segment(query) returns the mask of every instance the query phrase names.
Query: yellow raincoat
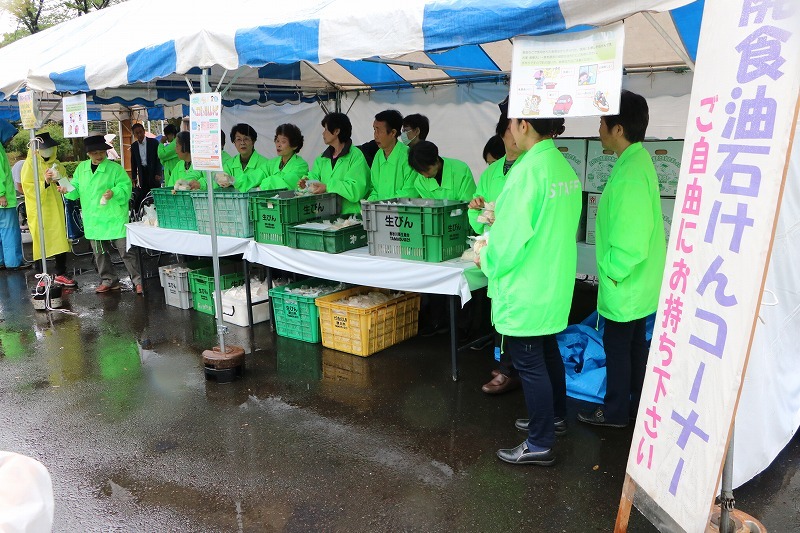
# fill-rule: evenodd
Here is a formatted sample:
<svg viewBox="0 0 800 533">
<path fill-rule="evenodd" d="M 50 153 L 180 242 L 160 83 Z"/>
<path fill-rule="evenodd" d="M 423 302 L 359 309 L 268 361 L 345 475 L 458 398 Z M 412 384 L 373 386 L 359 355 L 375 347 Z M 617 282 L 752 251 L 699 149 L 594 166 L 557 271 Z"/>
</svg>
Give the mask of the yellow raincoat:
<svg viewBox="0 0 800 533">
<path fill-rule="evenodd" d="M 52 183 L 45 188 L 45 172 L 55 163 L 61 176 L 67 176 L 64 166 L 57 159 L 57 154 L 53 154 L 52 158 L 45 160 L 38 155 L 39 181 L 43 216 L 45 252 L 48 258 L 71 250 L 67 237 L 64 206 L 61 194 L 57 191 L 57 183 Z M 39 232 L 38 215 L 36 203 L 33 161 L 34 151 L 30 150 L 21 172 L 21 183 L 23 188 L 29 227 L 33 241 L 33 256 L 35 261 L 41 259 L 39 239 Z"/>
</svg>

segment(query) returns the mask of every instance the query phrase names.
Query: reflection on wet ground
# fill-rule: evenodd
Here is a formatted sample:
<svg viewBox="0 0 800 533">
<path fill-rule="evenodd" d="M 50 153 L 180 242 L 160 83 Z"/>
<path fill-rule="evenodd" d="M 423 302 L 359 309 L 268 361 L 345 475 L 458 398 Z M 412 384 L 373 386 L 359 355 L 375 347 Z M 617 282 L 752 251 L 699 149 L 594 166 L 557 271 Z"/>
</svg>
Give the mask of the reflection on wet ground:
<svg viewBox="0 0 800 533">
<path fill-rule="evenodd" d="M 365 359 L 273 335 L 265 323 L 250 329 L 231 326 L 227 342 L 244 346 L 247 353 L 245 378 L 224 386 L 204 379 L 200 353 L 216 343 L 214 317 L 166 306 L 157 279 L 148 282 L 145 299 L 130 292 L 95 296 L 93 273 L 77 276 L 82 288 L 66 298 L 73 315 L 34 312 L 26 296 L 33 274 L 1 273 L 0 282 L 0 447 L 37 457 L 49 468 L 56 488 L 56 531 L 409 531 L 610 531 L 619 501 L 631 431 L 594 429 L 573 422 L 578 403 L 570 401 L 571 431 L 556 444 L 559 462 L 554 468 L 512 467 L 495 459 L 496 448 L 516 445 L 525 438 L 512 424 L 525 413 L 521 391 L 490 398 L 479 391 L 493 365 L 490 351 L 461 353 L 461 381 L 451 382 L 447 336 L 412 340 Z M 735 492 L 738 506 L 761 520 L 772 531 L 800 529 L 800 478 L 797 473 L 800 444 L 795 437 L 768 471 Z M 634 511 L 630 531 L 655 530 Z"/>
</svg>

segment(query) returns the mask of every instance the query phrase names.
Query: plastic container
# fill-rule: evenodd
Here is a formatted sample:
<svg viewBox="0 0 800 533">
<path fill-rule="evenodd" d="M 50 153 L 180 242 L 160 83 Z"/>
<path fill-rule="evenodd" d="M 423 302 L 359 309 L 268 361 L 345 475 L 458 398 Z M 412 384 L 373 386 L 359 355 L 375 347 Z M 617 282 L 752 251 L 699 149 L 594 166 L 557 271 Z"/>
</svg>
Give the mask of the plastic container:
<svg viewBox="0 0 800 533">
<path fill-rule="evenodd" d="M 379 256 L 433 262 L 440 262 L 460 256 L 467 247 L 466 240 L 469 226 L 468 217 L 468 203 L 446 200 L 416 199 L 395 199 L 379 202 L 362 202 L 362 214 L 368 235 L 369 254 Z"/>
<path fill-rule="evenodd" d="M 189 274 L 190 270 L 186 267 L 175 265 L 170 265 L 172 266 L 159 268 L 159 275 L 163 277 L 163 285 L 166 304 L 172 306 L 182 309 L 188 309 L 192 308 L 193 299 L 192 294 L 189 288 Z"/>
<path fill-rule="evenodd" d="M 368 242 L 367 233 L 362 224 L 350 226 L 337 230 L 327 230 L 303 227 L 304 223 L 296 226 L 290 226 L 287 230 L 287 245 L 294 248 L 332 253 L 339 253 L 349 250 L 366 246 Z"/>
<path fill-rule="evenodd" d="M 304 286 L 325 286 L 333 288 L 340 282 L 311 278 L 270 289 L 269 294 L 272 299 L 275 319 L 276 332 L 280 336 L 312 343 L 320 343 L 320 332 L 319 313 L 315 301 L 318 297 L 306 296 L 287 293 L 286 290 Z M 324 293 L 323 295 L 342 293 L 339 291 L 335 293 Z"/>
<path fill-rule="evenodd" d="M 420 295 L 416 293 L 406 293 L 399 297 L 370 308 L 360 308 L 347 306 L 336 301 L 355 295 L 374 291 L 389 294 L 390 290 L 365 287 L 357 287 L 330 295 L 317 298 L 315 302 L 319 312 L 323 346 L 359 356 L 368 356 L 416 335 L 418 328 L 418 317 L 420 305 Z"/>
<path fill-rule="evenodd" d="M 249 327 L 248 320 L 247 303 L 245 299 L 239 299 L 222 293 L 222 313 L 224 322 L 233 324 L 243 327 Z M 251 300 L 253 307 L 253 324 L 263 323 L 269 319 L 269 301 L 267 295 L 260 298 Z"/>
<path fill-rule="evenodd" d="M 189 273 L 189 282 L 192 295 L 194 309 L 207 314 L 215 315 L 215 299 L 214 295 L 215 287 L 213 267 L 194 270 Z M 243 273 L 237 271 L 238 265 L 234 263 L 220 264 L 220 268 L 221 272 L 220 276 L 221 290 L 225 290 L 234 286 L 243 285 L 245 281 Z"/>
<path fill-rule="evenodd" d="M 164 287 L 166 283 L 166 279 L 165 274 L 168 270 L 176 268 L 186 268 L 189 270 L 195 270 L 201 268 L 211 267 L 212 263 L 210 258 L 204 258 L 182 263 L 177 263 L 158 267 L 159 278 L 161 286 Z M 190 290 L 188 287 L 184 290 Z M 225 262 L 220 264 L 226 264 Z"/>
<path fill-rule="evenodd" d="M 341 209 L 341 200 L 337 194 L 327 193 L 316 195 L 298 196 L 292 191 L 283 191 L 270 195 L 266 198 L 258 197 L 251 200 L 251 215 L 254 225 L 254 237 L 257 242 L 272 244 L 287 244 L 287 228 L 292 225 L 311 220 L 338 215 Z"/>
<path fill-rule="evenodd" d="M 154 200 L 159 227 L 170 229 L 197 231 L 197 223 L 194 204 L 192 198 L 191 191 L 174 191 L 170 188 L 155 188 L 150 190 Z"/>
<path fill-rule="evenodd" d="M 214 200 L 214 210 L 217 235 L 244 238 L 253 237 L 254 231 L 250 215 L 250 201 L 255 198 L 273 196 L 280 191 L 276 190 L 243 192 L 215 190 L 213 194 Z M 196 219 L 197 231 L 202 234 L 210 234 L 210 215 L 208 209 L 208 191 L 192 191 L 190 194 L 193 202 Z"/>
</svg>

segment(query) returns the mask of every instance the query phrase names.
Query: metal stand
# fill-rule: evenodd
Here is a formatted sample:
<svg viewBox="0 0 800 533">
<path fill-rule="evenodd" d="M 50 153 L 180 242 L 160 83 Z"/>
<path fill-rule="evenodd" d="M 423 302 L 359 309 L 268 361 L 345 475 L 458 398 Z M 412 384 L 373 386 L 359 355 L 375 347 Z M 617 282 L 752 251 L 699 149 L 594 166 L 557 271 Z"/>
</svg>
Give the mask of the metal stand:
<svg viewBox="0 0 800 533">
<path fill-rule="evenodd" d="M 721 512 L 720 517 L 720 533 L 734 533 L 734 527 L 730 517 L 731 512 L 735 507 L 735 501 L 732 489 L 733 460 L 734 452 L 734 434 L 735 428 L 732 428 L 729 446 L 726 455 L 722 473 L 720 503 Z"/>
</svg>

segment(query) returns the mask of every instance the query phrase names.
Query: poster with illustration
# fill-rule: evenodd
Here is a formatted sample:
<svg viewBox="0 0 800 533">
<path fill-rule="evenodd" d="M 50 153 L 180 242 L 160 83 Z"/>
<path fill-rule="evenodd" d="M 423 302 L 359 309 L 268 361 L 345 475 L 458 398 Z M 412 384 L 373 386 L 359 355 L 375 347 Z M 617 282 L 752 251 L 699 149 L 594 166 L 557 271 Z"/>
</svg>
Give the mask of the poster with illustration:
<svg viewBox="0 0 800 533">
<path fill-rule="evenodd" d="M 64 137 L 78 137 L 82 138 L 88 136 L 87 100 L 85 94 L 74 95 L 76 96 L 63 97 L 63 113 Z"/>
<path fill-rule="evenodd" d="M 541 36 L 522 36 L 514 38 L 513 57 L 509 106 L 509 118 L 535 118 L 591 116 L 609 115 L 618 113 L 623 69 L 624 27 L 622 22 L 595 30 L 564 34 Z"/>
<path fill-rule="evenodd" d="M 190 140 L 192 159 L 192 164 L 195 170 L 223 171 L 221 156 L 222 149 L 221 140 L 221 93 L 195 93 L 190 96 Z"/>
</svg>

